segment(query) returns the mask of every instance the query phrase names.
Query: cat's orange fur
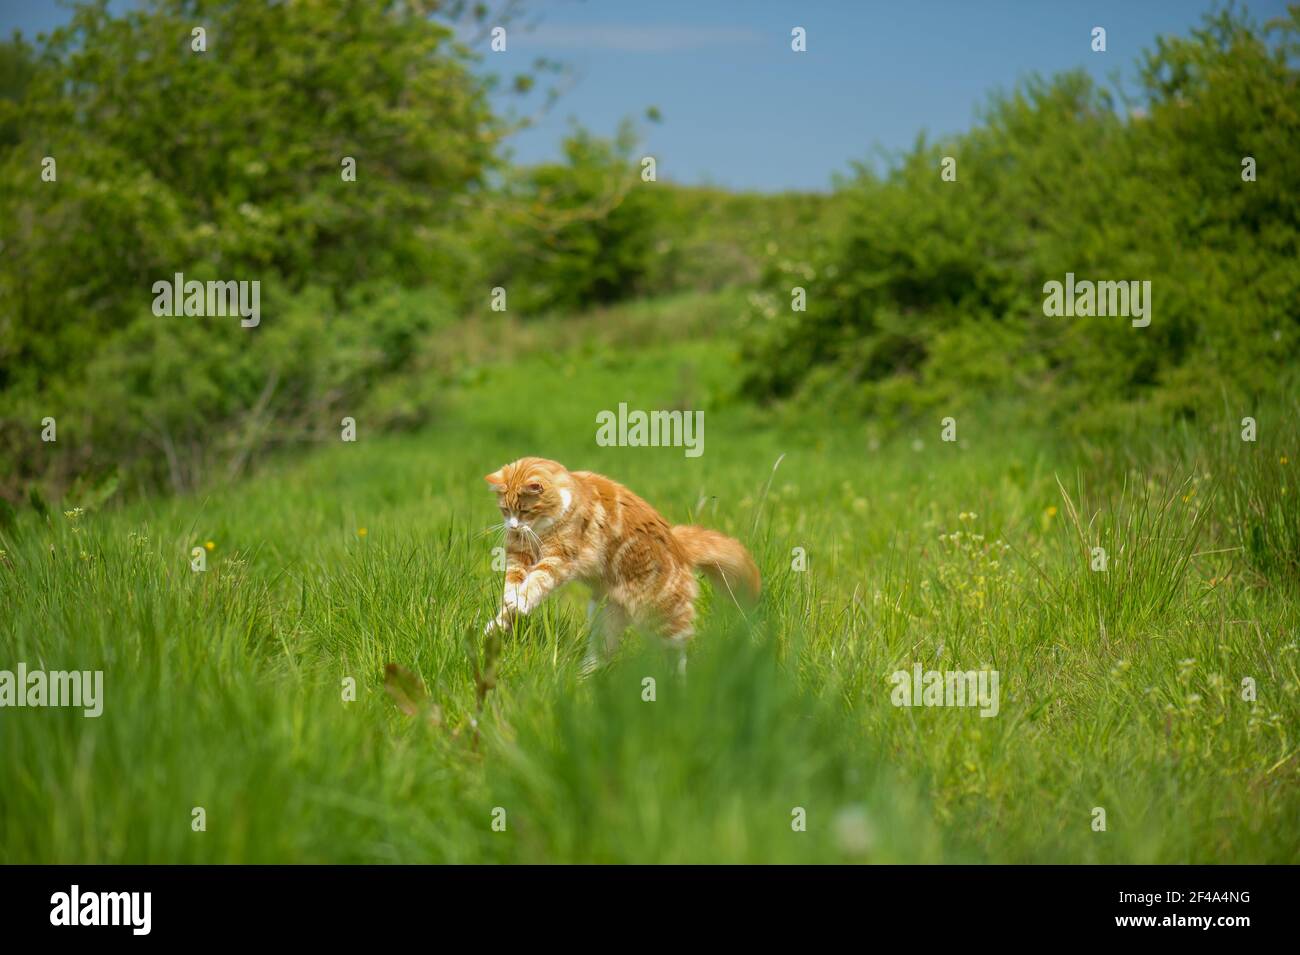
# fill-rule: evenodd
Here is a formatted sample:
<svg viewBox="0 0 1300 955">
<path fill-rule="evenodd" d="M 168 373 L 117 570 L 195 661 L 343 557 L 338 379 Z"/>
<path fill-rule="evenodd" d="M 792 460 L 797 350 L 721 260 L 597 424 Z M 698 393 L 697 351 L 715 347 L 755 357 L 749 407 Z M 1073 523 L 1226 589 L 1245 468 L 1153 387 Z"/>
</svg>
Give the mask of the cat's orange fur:
<svg viewBox="0 0 1300 955">
<path fill-rule="evenodd" d="M 721 592 L 753 601 L 761 588 L 759 571 L 746 549 L 737 541 L 718 532 L 695 526 L 671 526 L 653 507 L 623 485 L 593 472 L 570 471 L 555 461 L 527 456 L 485 476 L 496 492 L 506 531 L 507 568 L 501 610 L 488 628 L 509 628 L 516 617 L 533 611 L 554 589 L 572 580 L 584 581 L 593 589 L 593 606 L 601 606 L 602 619 L 592 622 L 592 657 L 600 658 L 612 651 L 628 623 L 650 624 L 673 643 L 683 647 L 693 632 L 694 604 L 698 591 L 695 568 L 709 572 Z"/>
</svg>

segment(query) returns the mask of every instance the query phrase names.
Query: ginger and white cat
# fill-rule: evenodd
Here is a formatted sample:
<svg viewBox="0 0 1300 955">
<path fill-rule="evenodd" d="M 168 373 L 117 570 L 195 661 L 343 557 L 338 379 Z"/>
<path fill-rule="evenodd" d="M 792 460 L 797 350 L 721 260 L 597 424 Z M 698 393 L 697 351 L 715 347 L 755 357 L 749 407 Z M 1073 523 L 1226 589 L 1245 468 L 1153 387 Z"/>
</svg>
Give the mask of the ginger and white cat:
<svg viewBox="0 0 1300 955">
<path fill-rule="evenodd" d="M 506 531 L 507 568 L 501 609 L 487 629 L 508 629 L 516 618 L 533 610 L 556 588 L 574 579 L 587 583 L 593 590 L 593 606 L 601 607 L 599 619 L 593 620 L 589 666 L 611 653 L 629 623 L 649 625 L 682 650 L 692 634 L 698 584 L 694 572 L 698 567 L 711 575 L 720 592 L 753 601 L 761 587 L 759 571 L 743 544 L 720 533 L 693 525 L 671 526 L 653 507 L 623 485 L 593 472 L 570 471 L 555 461 L 527 456 L 485 476 L 496 492 Z"/>
</svg>

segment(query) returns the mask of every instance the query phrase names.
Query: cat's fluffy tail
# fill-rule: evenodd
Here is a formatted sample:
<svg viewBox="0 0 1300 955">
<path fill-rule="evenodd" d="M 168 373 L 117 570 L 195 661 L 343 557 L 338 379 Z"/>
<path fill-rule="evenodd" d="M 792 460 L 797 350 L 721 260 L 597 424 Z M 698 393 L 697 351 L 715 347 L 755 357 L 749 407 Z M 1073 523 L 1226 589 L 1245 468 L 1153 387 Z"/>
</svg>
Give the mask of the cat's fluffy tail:
<svg viewBox="0 0 1300 955">
<path fill-rule="evenodd" d="M 718 590 L 729 593 L 735 598 L 746 599 L 751 602 L 756 601 L 761 589 L 760 572 L 750 554 L 740 542 L 719 532 L 693 525 L 680 525 L 672 528 L 672 533 L 692 564 L 708 574 Z"/>
</svg>

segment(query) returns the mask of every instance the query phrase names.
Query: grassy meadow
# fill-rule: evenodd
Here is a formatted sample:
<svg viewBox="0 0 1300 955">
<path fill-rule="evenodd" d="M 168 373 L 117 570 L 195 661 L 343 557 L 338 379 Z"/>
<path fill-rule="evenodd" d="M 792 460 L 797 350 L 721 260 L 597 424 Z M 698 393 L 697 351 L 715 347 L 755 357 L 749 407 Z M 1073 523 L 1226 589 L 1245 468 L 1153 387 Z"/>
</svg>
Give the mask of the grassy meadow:
<svg viewBox="0 0 1300 955">
<path fill-rule="evenodd" d="M 8 665 L 104 671 L 103 716 L 67 709 L 6 709 L 0 716 L 0 862 L 1093 862 L 1300 862 L 1300 600 L 1291 575 L 1261 576 L 1246 549 L 1290 555 L 1296 447 L 1239 441 L 1235 413 L 1173 431 L 1122 425 L 1111 442 L 1086 441 L 990 407 L 957 415 L 957 442 L 940 441 L 940 419 L 883 433 L 834 409 L 768 410 L 732 399 L 739 376 L 735 293 L 674 296 L 521 325 L 500 315 L 462 320 L 439 339 L 465 371 L 433 401 L 429 424 L 415 434 L 377 435 L 359 417 L 357 442 L 327 441 L 307 455 L 282 455 L 240 480 L 185 494 L 22 510 L 0 533 L 0 637 Z M 571 584 L 504 642 L 481 715 L 475 676 L 502 575 L 492 569 L 494 506 L 481 475 L 523 454 L 541 454 L 624 481 L 675 523 L 696 522 L 734 534 L 753 551 L 765 577 L 762 604 L 746 617 L 706 588 L 686 679 L 654 640 L 629 635 L 611 666 L 583 679 L 586 593 Z M 618 406 L 705 410 L 704 455 L 687 459 L 680 448 L 598 448 L 594 418 Z M 997 669 L 1000 711 L 892 706 L 889 673 L 921 663 L 928 669 Z M 434 706 L 412 717 L 384 689 L 389 662 L 418 674 Z M 205 572 L 191 570 L 190 549 L 210 543 Z M 1092 547 L 1106 548 L 1107 571 L 1090 569 Z M 1242 519 L 1259 528 L 1243 544 Z"/>
</svg>

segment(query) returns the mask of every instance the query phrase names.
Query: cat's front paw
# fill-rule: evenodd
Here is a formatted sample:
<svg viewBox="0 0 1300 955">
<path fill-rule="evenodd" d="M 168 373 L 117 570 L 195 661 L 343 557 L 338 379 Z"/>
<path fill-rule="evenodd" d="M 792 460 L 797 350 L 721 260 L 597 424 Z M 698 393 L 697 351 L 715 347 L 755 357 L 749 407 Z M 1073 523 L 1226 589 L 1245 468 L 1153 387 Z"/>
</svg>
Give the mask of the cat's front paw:
<svg viewBox="0 0 1300 955">
<path fill-rule="evenodd" d="M 503 609 L 525 616 L 535 605 L 536 601 L 530 594 L 529 590 L 525 584 L 521 582 L 519 586 L 507 585 L 503 597 Z"/>
</svg>

